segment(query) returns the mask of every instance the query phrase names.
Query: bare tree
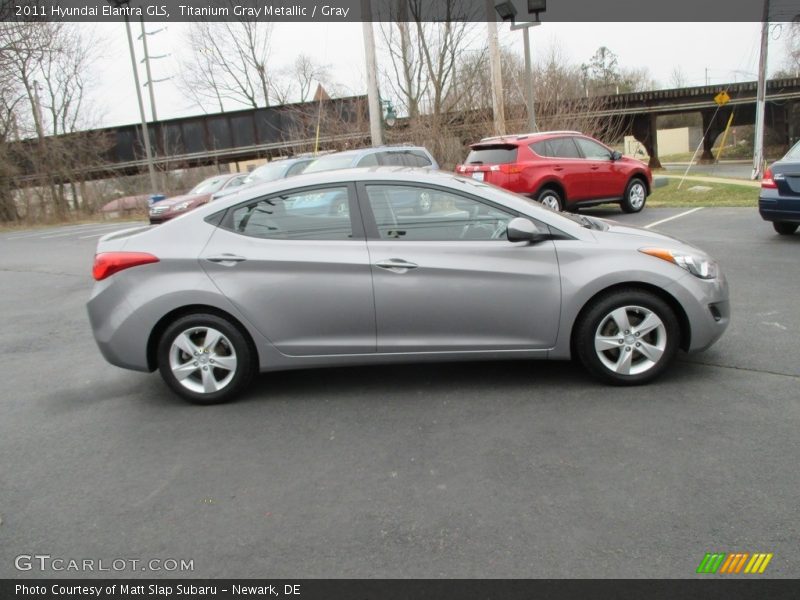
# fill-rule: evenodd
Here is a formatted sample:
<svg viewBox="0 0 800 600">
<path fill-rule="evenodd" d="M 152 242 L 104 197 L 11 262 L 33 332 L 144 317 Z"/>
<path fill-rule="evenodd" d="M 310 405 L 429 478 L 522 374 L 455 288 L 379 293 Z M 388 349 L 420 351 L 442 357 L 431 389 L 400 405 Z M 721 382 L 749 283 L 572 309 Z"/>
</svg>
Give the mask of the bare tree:
<svg viewBox="0 0 800 600">
<path fill-rule="evenodd" d="M 271 73 L 268 67 L 272 24 L 265 22 L 243 20 L 232 22 L 197 22 L 190 25 L 185 40 L 190 54 L 181 61 L 181 79 L 184 86 L 199 107 L 207 112 L 208 103 L 213 102 L 223 112 L 227 101 L 255 108 L 270 106 Z"/>
<path fill-rule="evenodd" d="M 673 69 L 671 73 L 669 83 L 670 87 L 675 88 L 682 88 L 688 86 L 688 80 L 685 72 L 680 65 L 676 65 Z"/>
<path fill-rule="evenodd" d="M 70 194 L 77 210 L 79 194 L 76 186 L 82 182 L 74 176 L 79 167 L 97 158 L 105 146 L 96 136 L 76 133 L 80 127 L 90 125 L 83 117 L 87 113 L 85 105 L 86 74 L 99 48 L 98 39 L 87 36 L 86 29 L 70 24 L 38 22 L 10 24 L 5 23 L 0 26 L 0 45 L 3 49 L 0 67 L 3 91 L 0 95 L 5 144 L 3 150 L 7 164 L 12 165 L 10 142 L 19 144 L 32 169 L 39 174 L 38 187 L 33 188 L 39 199 L 39 214 L 44 217 L 53 212 L 58 218 L 66 218 L 70 209 L 67 198 Z M 2 217 L 13 216 L 6 197 Z M 35 136 L 36 143 L 22 141 Z"/>
<path fill-rule="evenodd" d="M 295 59 L 291 66 L 281 69 L 272 79 L 270 85 L 273 98 L 277 104 L 285 104 L 293 102 L 306 102 L 312 98 L 317 85 L 324 85 L 327 89 L 330 79 L 330 67 L 315 61 L 308 55 L 301 53 Z"/>
<path fill-rule="evenodd" d="M 458 67 L 473 38 L 478 36 L 476 26 L 467 22 L 457 20 L 467 18 L 469 9 L 473 8 L 469 3 L 458 0 L 444 0 L 446 22 L 432 22 L 431 10 L 442 10 L 441 6 L 433 6 L 425 0 L 397 0 L 392 16 L 392 21 L 382 24 L 381 30 L 384 44 L 390 57 L 391 68 L 383 73 L 383 77 L 394 97 L 399 100 L 401 110 L 413 118 L 423 113 L 440 117 L 458 103 L 459 96 L 466 90 L 459 83 Z"/>
</svg>

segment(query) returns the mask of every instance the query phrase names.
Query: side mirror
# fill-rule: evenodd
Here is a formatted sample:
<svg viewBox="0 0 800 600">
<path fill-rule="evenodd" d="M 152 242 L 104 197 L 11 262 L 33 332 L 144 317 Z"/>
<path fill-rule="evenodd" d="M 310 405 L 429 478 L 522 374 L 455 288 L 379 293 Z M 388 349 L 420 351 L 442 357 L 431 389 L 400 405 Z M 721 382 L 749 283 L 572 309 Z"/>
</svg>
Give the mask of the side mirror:
<svg viewBox="0 0 800 600">
<path fill-rule="evenodd" d="M 526 218 L 517 217 L 513 219 L 508 223 L 507 230 L 507 237 L 510 242 L 523 242 L 536 243 L 546 239 L 550 236 L 541 230 L 534 222 Z"/>
<path fill-rule="evenodd" d="M 611 156 L 611 160 L 614 161 L 620 160 L 623 156 L 621 152 L 614 150 L 616 151 L 612 151 Z"/>
</svg>

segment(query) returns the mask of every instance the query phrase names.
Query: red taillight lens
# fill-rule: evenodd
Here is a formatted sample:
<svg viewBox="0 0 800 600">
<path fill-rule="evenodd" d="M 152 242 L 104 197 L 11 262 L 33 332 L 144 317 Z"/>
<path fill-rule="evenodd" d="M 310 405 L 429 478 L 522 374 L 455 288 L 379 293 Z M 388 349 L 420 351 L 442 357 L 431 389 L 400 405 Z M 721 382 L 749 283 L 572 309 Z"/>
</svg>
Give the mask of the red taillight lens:
<svg viewBox="0 0 800 600">
<path fill-rule="evenodd" d="M 100 281 L 118 272 L 128 268 L 152 263 L 159 262 L 158 258 L 148 253 L 136 252 L 109 252 L 96 254 L 93 269 L 93 276 L 96 281 Z"/>
<path fill-rule="evenodd" d="M 508 174 L 518 174 L 522 172 L 522 167 L 518 165 L 514 164 L 502 164 L 498 166 L 501 173 Z"/>
<path fill-rule="evenodd" d="M 777 185 L 774 180 L 772 171 L 768 168 L 765 172 L 762 179 L 761 187 L 767 189 L 776 189 Z"/>
</svg>

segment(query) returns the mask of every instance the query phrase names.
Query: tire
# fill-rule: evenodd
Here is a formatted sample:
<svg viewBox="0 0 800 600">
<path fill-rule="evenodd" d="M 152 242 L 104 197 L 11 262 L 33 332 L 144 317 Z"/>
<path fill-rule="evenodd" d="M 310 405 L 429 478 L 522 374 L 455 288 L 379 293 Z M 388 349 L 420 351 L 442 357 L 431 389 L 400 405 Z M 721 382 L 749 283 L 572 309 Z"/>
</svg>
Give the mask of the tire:
<svg viewBox="0 0 800 600">
<path fill-rule="evenodd" d="M 564 202 L 558 191 L 553 188 L 548 187 L 541 190 L 536 196 L 536 200 L 545 206 L 550 208 L 555 211 L 559 212 L 564 209 Z"/>
<path fill-rule="evenodd" d="M 680 343 L 680 326 L 675 312 L 665 301 L 649 292 L 636 289 L 623 289 L 596 299 L 581 316 L 575 328 L 573 340 L 573 347 L 577 356 L 589 373 L 598 378 L 614 385 L 637 385 L 650 382 L 661 374 L 675 357 Z"/>
<path fill-rule="evenodd" d="M 641 211 L 645 206 L 647 195 L 647 187 L 643 180 L 637 177 L 633 177 L 627 184 L 624 197 L 620 204 L 624 213 L 636 213 Z"/>
<path fill-rule="evenodd" d="M 781 235 L 790 235 L 794 234 L 798 227 L 798 223 L 784 222 L 777 221 L 773 223 L 773 227 L 776 232 Z"/>
<path fill-rule="evenodd" d="M 243 333 L 227 319 L 213 314 L 197 313 L 179 318 L 167 327 L 159 341 L 157 352 L 157 360 L 160 373 L 167 385 L 177 394 L 192 403 L 206 405 L 229 402 L 246 387 L 256 371 L 255 352 Z M 208 347 L 209 336 L 213 336 L 212 347 Z"/>
</svg>

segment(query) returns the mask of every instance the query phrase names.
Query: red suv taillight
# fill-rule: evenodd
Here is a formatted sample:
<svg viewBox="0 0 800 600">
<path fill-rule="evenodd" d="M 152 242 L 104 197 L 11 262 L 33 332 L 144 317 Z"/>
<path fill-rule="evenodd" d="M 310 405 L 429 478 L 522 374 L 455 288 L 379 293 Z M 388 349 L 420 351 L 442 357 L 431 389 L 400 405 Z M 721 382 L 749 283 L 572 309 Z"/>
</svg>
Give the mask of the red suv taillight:
<svg viewBox="0 0 800 600">
<path fill-rule="evenodd" d="M 765 172 L 762 179 L 761 184 L 761 188 L 768 189 L 776 189 L 777 185 L 773 178 L 773 173 L 769 167 Z"/>
<path fill-rule="evenodd" d="M 95 255 L 93 270 L 93 276 L 96 281 L 100 281 L 118 272 L 128 268 L 152 263 L 159 262 L 158 258 L 152 254 L 139 252 L 108 252 Z"/>
<path fill-rule="evenodd" d="M 508 164 L 500 164 L 498 170 L 505 174 L 517 174 L 522 172 L 522 167 L 517 164 L 510 163 Z"/>
</svg>

